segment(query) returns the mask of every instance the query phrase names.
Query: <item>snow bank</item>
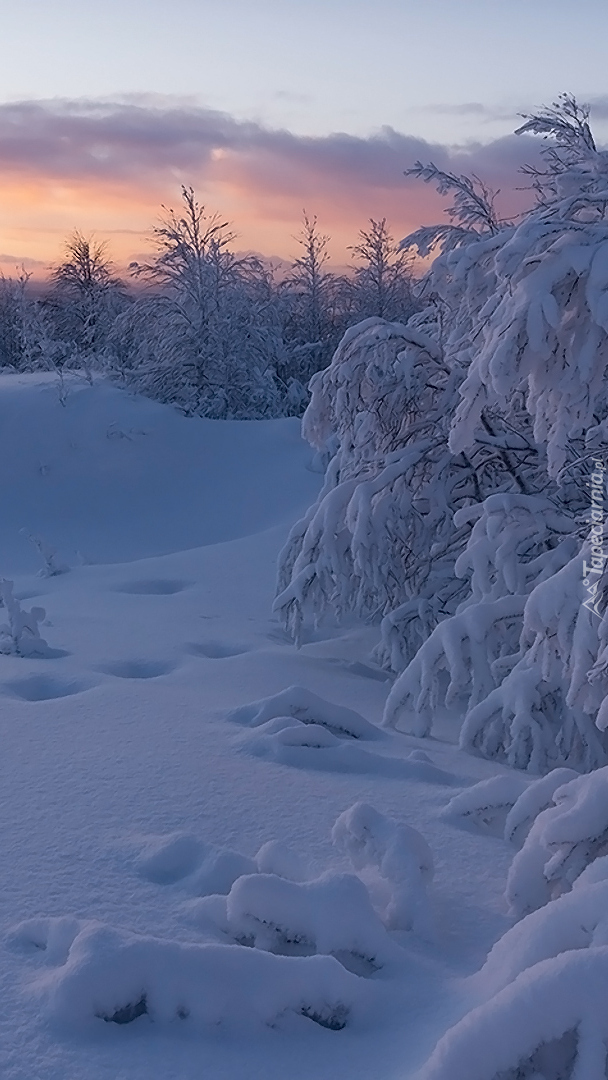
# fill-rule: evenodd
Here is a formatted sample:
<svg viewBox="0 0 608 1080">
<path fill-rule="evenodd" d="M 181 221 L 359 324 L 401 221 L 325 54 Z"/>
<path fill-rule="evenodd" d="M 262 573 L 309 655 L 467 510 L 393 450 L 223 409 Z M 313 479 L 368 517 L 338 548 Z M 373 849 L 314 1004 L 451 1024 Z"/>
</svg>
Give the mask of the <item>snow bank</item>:
<svg viewBox="0 0 608 1080">
<path fill-rule="evenodd" d="M 254 534 L 291 519 L 316 498 L 321 479 L 306 468 L 312 454 L 300 436 L 298 418 L 249 421 L 218 421 L 182 415 L 178 410 L 119 388 L 100 378 L 91 387 L 76 375 L 65 377 L 68 399 L 63 407 L 57 395 L 58 382 L 55 374 L 7 374 L 2 370 L 0 399 L 0 460 L 12 462 L 5 479 L 0 527 L 1 571 L 8 575 L 38 570 L 40 557 L 25 534 L 40 536 L 72 564 L 80 551 L 87 561 L 121 563 L 214 544 Z"/>
</svg>

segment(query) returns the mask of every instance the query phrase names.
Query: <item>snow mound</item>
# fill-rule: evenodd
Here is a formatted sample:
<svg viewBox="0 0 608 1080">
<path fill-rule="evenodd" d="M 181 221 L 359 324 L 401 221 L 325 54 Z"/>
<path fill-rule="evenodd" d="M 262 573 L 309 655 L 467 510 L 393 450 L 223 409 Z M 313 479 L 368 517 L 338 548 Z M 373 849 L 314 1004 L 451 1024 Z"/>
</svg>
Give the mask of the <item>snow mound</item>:
<svg viewBox="0 0 608 1080">
<path fill-rule="evenodd" d="M 433 879 L 434 869 L 432 853 L 421 834 L 406 824 L 393 821 L 365 803 L 358 802 L 338 817 L 332 830 L 332 840 L 338 849 L 348 855 L 355 869 L 365 872 L 376 886 L 377 895 L 385 894 L 383 919 L 388 928 L 411 930 L 427 935 L 432 931 L 427 887 Z"/>
<path fill-rule="evenodd" d="M 237 852 L 205 843 L 190 834 L 177 833 L 147 838 L 136 860 L 136 869 L 141 876 L 154 883 L 164 885 L 180 882 L 191 892 L 199 896 L 228 893 L 234 882 L 242 875 L 254 873 L 257 867 L 253 860 Z"/>
<path fill-rule="evenodd" d="M 243 745 L 252 755 L 290 766 L 349 774 L 361 774 L 407 780 L 415 780 L 444 785 L 454 783 L 453 777 L 426 760 L 409 757 L 403 758 L 379 754 L 361 747 L 345 736 L 340 737 L 321 724 L 301 721 L 292 717 L 278 716 L 261 724 L 243 740 Z"/>
<path fill-rule="evenodd" d="M 228 719 L 243 726 L 258 727 L 277 717 L 292 717 L 304 724 L 312 724 L 322 727 L 335 736 L 357 739 L 381 739 L 384 734 L 355 711 L 327 701 L 303 687 L 291 686 L 280 693 L 240 707 L 228 713 Z"/>
<path fill-rule="evenodd" d="M 34 988 L 46 994 L 51 1017 L 62 1025 L 84 1028 L 97 1021 L 127 1024 L 145 1016 L 153 1023 L 170 1024 L 182 1021 L 197 1026 L 225 1024 L 237 1028 L 276 1024 L 286 1013 L 297 1014 L 333 1031 L 343 1028 L 364 1001 L 363 983 L 330 956 L 293 957 L 276 956 L 256 950 L 216 944 L 196 944 L 138 936 L 99 924 L 86 924 L 75 937 L 64 964 L 39 979 Z"/>
<path fill-rule="evenodd" d="M 262 844 L 255 857 L 255 862 L 260 873 L 271 874 L 296 882 L 306 880 L 309 873 L 308 867 L 304 858 L 281 841 L 272 840 Z"/>
<path fill-rule="evenodd" d="M 368 973 L 384 966 L 390 959 L 396 949 L 372 906 L 368 891 L 362 881 L 354 875 L 330 873 L 316 880 L 300 883 L 291 882 L 273 875 L 261 874 L 241 877 L 235 882 L 226 900 L 227 928 L 235 941 L 277 954 L 290 955 L 332 954 L 346 967 L 358 974 Z"/>
</svg>

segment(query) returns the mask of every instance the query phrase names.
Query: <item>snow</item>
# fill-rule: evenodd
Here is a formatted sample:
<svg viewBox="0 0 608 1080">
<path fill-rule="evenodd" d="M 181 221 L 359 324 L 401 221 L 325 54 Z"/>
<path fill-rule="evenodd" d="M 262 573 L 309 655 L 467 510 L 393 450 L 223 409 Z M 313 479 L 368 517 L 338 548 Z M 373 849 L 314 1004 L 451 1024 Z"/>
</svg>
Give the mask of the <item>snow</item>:
<svg viewBox="0 0 608 1080">
<path fill-rule="evenodd" d="M 145 1014 L 153 1024 L 171 1024 L 181 1021 L 190 1025 L 234 1028 L 276 1024 L 288 1011 L 308 1018 L 321 1026 L 336 1030 L 345 1026 L 354 1007 L 362 1004 L 364 993 L 362 982 L 329 957 L 292 958 L 271 956 L 240 947 L 168 941 L 121 932 L 105 925 L 89 924 L 78 931 L 64 963 L 34 982 L 32 992 L 41 994 L 54 1023 L 70 1028 L 86 1029 L 96 1019 L 123 1025 Z"/>
<path fill-rule="evenodd" d="M 525 914 L 570 890 L 575 882 L 596 858 L 605 856 L 608 845 L 608 801 L 606 797 L 608 782 L 608 766 L 584 776 L 579 776 L 554 788 L 551 802 L 535 819 L 521 849 L 514 858 L 507 880 L 506 895 L 512 911 L 518 915 Z"/>
<path fill-rule="evenodd" d="M 349 856 L 354 867 L 360 870 L 372 869 L 378 872 L 381 881 L 387 888 L 389 898 L 384 911 L 384 920 L 391 929 L 410 929 L 425 934 L 429 934 L 432 920 L 429 915 L 429 902 L 426 890 L 434 875 L 433 855 L 423 836 L 407 824 L 394 822 L 365 803 L 357 803 L 338 817 L 332 831 L 333 843 Z"/>
<path fill-rule="evenodd" d="M 1 480 L 0 568 L 23 611 L 45 608 L 39 631 L 49 646 L 46 656 L 0 655 L 0 838 L 4 871 L 0 902 L 0 1074 L 8 1080 L 198 1080 L 202 1072 L 229 1080 L 326 1080 L 339 1074 L 362 1080 L 412 1076 L 463 1009 L 458 980 L 478 968 L 508 923 L 502 892 L 513 848 L 498 837 L 461 829 L 440 814 L 453 794 L 505 770 L 459 751 L 451 734 L 424 740 L 380 728 L 390 680 L 370 659 L 376 632 L 355 619 L 307 630 L 297 651 L 271 611 L 276 560 L 292 523 L 315 499 L 322 483 L 294 420 L 231 423 L 190 418 L 100 381 L 66 380 L 67 397 L 62 405 L 52 375 L 0 377 L 0 455 L 12 463 Z M 66 572 L 50 575 L 23 530 L 41 539 Z M 253 934 L 256 947 L 235 942 Z"/>
<path fill-rule="evenodd" d="M 446 818 L 460 818 L 484 828 L 495 828 L 502 825 L 501 832 L 505 829 L 510 814 L 524 796 L 530 784 L 520 773 L 505 773 L 483 780 L 453 797 L 447 805 L 443 813 Z"/>
</svg>

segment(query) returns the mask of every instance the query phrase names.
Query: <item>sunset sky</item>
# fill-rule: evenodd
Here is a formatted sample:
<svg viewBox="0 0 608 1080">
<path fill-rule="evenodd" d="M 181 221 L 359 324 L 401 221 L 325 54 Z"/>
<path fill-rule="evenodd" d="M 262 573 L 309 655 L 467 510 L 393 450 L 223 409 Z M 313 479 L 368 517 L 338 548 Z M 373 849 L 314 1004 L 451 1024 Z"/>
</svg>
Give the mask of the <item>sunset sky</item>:
<svg viewBox="0 0 608 1080">
<path fill-rule="evenodd" d="M 323 231 L 332 234 L 332 257 L 340 263 L 369 217 L 386 217 L 397 237 L 422 223 L 441 219 L 443 202 L 430 190 L 402 174 L 418 157 L 458 171 L 476 172 L 493 187 L 501 187 L 504 211 L 522 206 L 518 166 L 537 155 L 536 141 L 511 135 L 523 113 L 567 91 L 592 104 L 592 124 L 601 143 L 608 141 L 607 0 L 374 0 L 97 0 L 0 0 L 2 58 L 0 81 L 0 269 L 11 274 L 19 263 L 39 273 L 60 257 L 63 238 L 74 228 L 107 239 L 119 264 L 141 256 L 161 204 L 177 205 L 181 184 L 193 184 L 202 202 L 232 220 L 240 247 L 286 258 L 293 256 L 302 208 L 317 216 Z"/>
</svg>

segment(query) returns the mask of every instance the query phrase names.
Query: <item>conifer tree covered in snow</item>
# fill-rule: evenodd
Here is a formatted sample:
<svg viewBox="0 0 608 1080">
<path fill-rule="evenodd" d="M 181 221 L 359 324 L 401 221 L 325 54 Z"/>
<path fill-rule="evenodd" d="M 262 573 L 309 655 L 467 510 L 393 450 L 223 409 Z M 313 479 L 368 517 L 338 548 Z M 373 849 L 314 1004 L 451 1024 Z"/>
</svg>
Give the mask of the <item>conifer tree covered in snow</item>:
<svg viewBox="0 0 608 1080">
<path fill-rule="evenodd" d="M 499 220 L 492 193 L 480 182 L 419 164 L 411 171 L 453 198 L 446 225 L 420 229 L 402 243 L 423 253 L 440 250 L 418 295 L 426 306 L 402 325 L 371 319 L 347 332 L 328 370 L 315 376 L 303 430 L 314 446 L 332 455 L 324 489 L 305 519 L 296 526 L 282 555 L 276 606 L 297 637 L 306 614 L 356 612 L 381 621 L 380 659 L 399 674 L 386 705 L 385 723 L 421 735 L 429 733 L 437 707 L 456 705 L 464 716 L 461 746 L 537 773 L 565 763 L 587 770 L 606 763 L 606 622 L 602 600 L 608 339 L 608 154 L 595 149 L 586 109 L 567 96 L 526 121 L 519 130 L 543 135 L 546 168 L 532 175 L 538 204 L 517 223 Z"/>
</svg>

